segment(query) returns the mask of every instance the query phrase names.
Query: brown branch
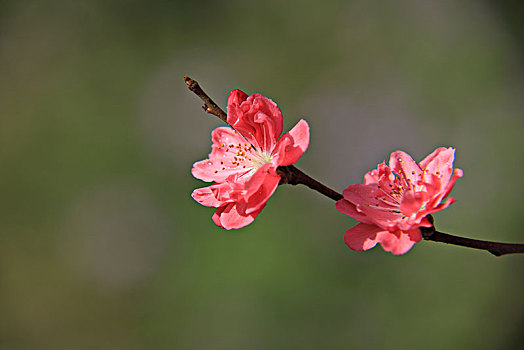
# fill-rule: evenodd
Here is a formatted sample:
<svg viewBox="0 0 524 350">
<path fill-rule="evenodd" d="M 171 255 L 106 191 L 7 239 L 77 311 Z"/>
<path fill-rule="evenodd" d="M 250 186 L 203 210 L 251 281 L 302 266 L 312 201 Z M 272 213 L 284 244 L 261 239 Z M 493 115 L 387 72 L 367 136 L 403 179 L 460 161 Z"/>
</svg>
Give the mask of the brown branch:
<svg viewBox="0 0 524 350">
<path fill-rule="evenodd" d="M 218 117 L 227 124 L 227 114 L 203 91 L 198 82 L 186 76 L 184 80 L 186 83 L 189 90 L 190 90 L 203 100 L 204 104 L 202 107 L 206 113 L 212 114 Z"/>
<path fill-rule="evenodd" d="M 453 235 L 437 231 L 436 231 L 434 227 L 426 228 L 422 227 L 420 228 L 423 238 L 426 240 L 438 242 L 482 250 L 485 250 L 498 257 L 503 255 L 519 253 L 524 253 L 524 244 L 510 243 L 505 243 L 472 239 Z"/>
<path fill-rule="evenodd" d="M 476 249 L 485 250 L 496 256 L 517 253 L 524 253 L 524 244 L 503 243 L 479 240 L 456 236 L 436 231 L 433 225 L 432 227 L 420 227 L 421 234 L 425 240 L 439 242 Z M 290 166 L 281 166 L 277 168 L 277 172 L 281 177 L 280 184 L 289 184 L 293 185 L 302 184 L 322 194 L 327 197 L 337 201 L 343 198 L 342 194 L 335 191 L 312 178 L 291 164 Z M 201 98 L 204 103 L 203 108 L 207 113 L 217 116 L 227 124 L 227 114 L 203 91 L 198 82 L 188 77 L 184 77 L 186 84 L 191 91 Z M 433 224 L 433 218 L 429 214 L 428 218 Z"/>
<path fill-rule="evenodd" d="M 277 168 L 277 172 L 281 177 L 280 184 L 289 184 L 293 185 L 302 184 L 336 201 L 337 201 L 343 198 L 342 194 L 335 191 L 314 179 L 309 176 L 291 164 L 290 166 L 282 166 Z"/>
</svg>

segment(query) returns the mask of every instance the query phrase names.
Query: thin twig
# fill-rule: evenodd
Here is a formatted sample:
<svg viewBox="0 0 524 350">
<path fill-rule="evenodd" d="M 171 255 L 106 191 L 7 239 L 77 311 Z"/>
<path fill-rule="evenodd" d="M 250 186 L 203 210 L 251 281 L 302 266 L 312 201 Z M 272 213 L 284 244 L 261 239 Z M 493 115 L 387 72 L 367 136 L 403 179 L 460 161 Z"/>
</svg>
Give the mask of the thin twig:
<svg viewBox="0 0 524 350">
<path fill-rule="evenodd" d="M 425 240 L 472 248 L 487 251 L 496 256 L 517 253 L 524 253 L 524 244 L 503 243 L 497 242 L 479 240 L 456 236 L 436 231 L 434 226 L 430 227 L 420 227 L 421 234 Z M 290 165 L 288 166 L 281 166 L 277 168 L 277 172 L 281 177 L 280 184 L 289 184 L 293 185 L 302 184 L 336 201 L 343 199 L 343 195 L 335 191 L 312 178 L 294 166 Z M 203 91 L 198 82 L 188 77 L 184 77 L 185 82 L 190 90 L 204 101 L 203 109 L 208 113 L 217 116 L 227 124 L 227 114 Z M 433 224 L 433 218 L 428 214 L 428 218 Z"/>
<path fill-rule="evenodd" d="M 206 113 L 212 114 L 218 117 L 227 124 L 227 114 L 203 91 L 198 82 L 186 76 L 184 79 L 189 89 L 190 90 L 203 100 L 204 104 L 202 107 Z"/>
</svg>

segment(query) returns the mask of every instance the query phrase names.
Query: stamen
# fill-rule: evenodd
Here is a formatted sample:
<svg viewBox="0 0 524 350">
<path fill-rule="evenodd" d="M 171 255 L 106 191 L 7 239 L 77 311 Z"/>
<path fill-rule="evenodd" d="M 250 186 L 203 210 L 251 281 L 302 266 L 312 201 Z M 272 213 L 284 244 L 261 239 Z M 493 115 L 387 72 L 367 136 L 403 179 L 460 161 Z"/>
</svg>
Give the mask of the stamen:
<svg viewBox="0 0 524 350">
<path fill-rule="evenodd" d="M 365 206 L 376 209 L 382 211 L 397 213 L 401 213 L 400 210 L 388 208 L 384 208 L 377 205 L 372 205 L 368 203 L 365 203 Z"/>
</svg>

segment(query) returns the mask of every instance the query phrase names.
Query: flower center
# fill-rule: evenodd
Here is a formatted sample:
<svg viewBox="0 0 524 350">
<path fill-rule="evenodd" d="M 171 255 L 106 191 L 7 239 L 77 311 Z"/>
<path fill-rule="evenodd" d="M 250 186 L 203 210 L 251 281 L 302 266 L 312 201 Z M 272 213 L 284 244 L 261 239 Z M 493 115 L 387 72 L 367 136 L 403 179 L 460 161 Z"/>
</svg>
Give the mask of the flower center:
<svg viewBox="0 0 524 350">
<path fill-rule="evenodd" d="M 242 172 L 242 177 L 246 176 L 248 177 L 252 175 L 265 164 L 272 162 L 272 153 L 269 151 L 259 149 L 246 142 L 244 143 L 223 143 L 218 146 L 218 150 L 223 150 L 223 160 L 220 161 L 220 168 L 214 170 L 214 173 L 218 173 L 220 170 L 225 171 L 238 171 Z"/>
<path fill-rule="evenodd" d="M 257 156 L 254 157 L 253 162 L 254 171 L 258 170 L 262 166 L 267 163 L 271 163 L 272 161 L 272 156 L 269 152 L 265 151 L 258 151 L 257 149 L 256 154 Z"/>
</svg>

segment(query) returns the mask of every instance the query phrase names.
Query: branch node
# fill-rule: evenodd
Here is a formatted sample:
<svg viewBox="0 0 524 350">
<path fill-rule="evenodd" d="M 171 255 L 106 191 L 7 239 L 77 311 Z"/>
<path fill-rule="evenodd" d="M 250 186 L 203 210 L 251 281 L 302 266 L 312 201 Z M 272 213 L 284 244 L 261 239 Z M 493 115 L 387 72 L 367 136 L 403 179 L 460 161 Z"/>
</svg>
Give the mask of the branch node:
<svg viewBox="0 0 524 350">
<path fill-rule="evenodd" d="M 431 237 L 435 232 L 435 227 L 433 226 L 429 227 L 425 227 L 421 226 L 419 228 L 423 238 L 426 240 L 430 239 Z"/>
</svg>

